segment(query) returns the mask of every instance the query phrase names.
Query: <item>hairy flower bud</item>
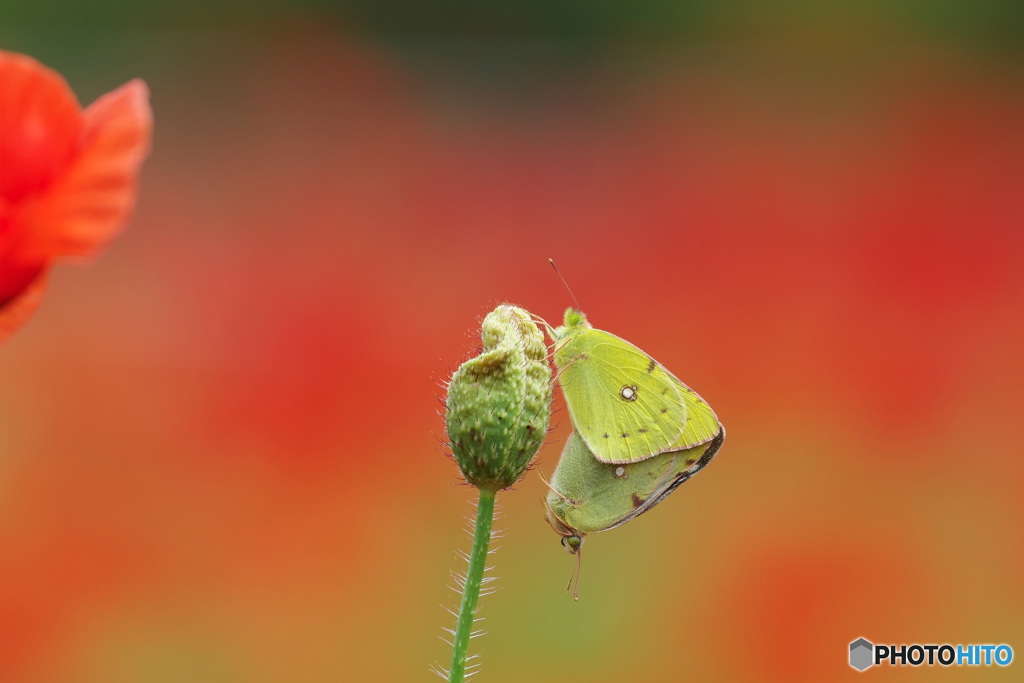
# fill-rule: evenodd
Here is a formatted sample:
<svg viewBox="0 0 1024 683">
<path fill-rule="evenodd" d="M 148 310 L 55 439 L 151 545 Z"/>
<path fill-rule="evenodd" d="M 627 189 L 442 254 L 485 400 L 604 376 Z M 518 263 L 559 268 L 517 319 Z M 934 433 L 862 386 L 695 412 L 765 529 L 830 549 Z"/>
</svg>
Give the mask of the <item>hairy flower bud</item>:
<svg viewBox="0 0 1024 683">
<path fill-rule="evenodd" d="M 526 310 L 504 303 L 487 315 L 482 324 L 483 351 L 477 356 L 465 362 L 454 374 L 448 386 L 446 417 L 449 445 L 465 479 L 476 487 L 497 490 L 512 486 L 517 482 L 542 444 L 548 427 L 552 394 L 552 378 L 542 333 Z"/>
</svg>

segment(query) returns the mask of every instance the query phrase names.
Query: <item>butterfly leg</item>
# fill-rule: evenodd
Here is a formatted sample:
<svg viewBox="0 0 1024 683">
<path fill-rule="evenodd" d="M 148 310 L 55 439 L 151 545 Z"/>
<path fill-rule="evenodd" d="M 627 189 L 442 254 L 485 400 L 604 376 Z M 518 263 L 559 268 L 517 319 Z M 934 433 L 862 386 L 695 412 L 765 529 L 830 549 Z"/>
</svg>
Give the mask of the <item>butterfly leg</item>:
<svg viewBox="0 0 1024 683">
<path fill-rule="evenodd" d="M 550 484 L 538 470 L 538 475 L 541 480 L 548 489 L 565 502 L 575 507 L 579 505 L 578 501 L 573 500 L 567 497 L 563 494 L 552 487 Z"/>
</svg>

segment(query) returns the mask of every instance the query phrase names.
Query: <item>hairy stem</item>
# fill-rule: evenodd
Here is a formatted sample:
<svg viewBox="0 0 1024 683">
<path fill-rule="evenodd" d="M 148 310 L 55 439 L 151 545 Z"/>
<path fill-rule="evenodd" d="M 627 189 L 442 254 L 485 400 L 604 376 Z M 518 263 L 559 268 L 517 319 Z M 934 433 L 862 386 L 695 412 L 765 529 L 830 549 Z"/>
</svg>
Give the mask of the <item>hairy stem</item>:
<svg viewBox="0 0 1024 683">
<path fill-rule="evenodd" d="M 466 667 L 468 647 L 471 634 L 490 542 L 496 491 L 492 489 L 480 488 L 473 542 L 453 644 L 453 653 L 451 666 L 449 672 L 449 683 L 460 683 L 464 680 Z"/>
</svg>

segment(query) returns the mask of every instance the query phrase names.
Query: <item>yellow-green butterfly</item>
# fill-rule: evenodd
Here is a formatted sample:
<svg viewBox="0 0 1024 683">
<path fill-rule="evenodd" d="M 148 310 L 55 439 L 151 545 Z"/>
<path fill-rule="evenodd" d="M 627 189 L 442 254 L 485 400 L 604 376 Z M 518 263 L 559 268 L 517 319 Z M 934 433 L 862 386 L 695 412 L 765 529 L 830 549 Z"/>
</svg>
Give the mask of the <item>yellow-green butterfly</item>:
<svg viewBox="0 0 1024 683">
<path fill-rule="evenodd" d="M 724 428 L 720 428 L 716 436 L 707 443 L 691 448 L 662 453 L 642 461 L 626 464 L 614 464 L 599 462 L 576 431 L 570 435 L 549 485 L 550 489 L 545 501 L 546 520 L 562 538 L 562 544 L 572 554 L 580 554 L 585 535 L 618 527 L 651 509 L 678 487 L 708 464 L 719 450 L 725 438 Z"/>
<path fill-rule="evenodd" d="M 693 448 L 710 442 L 723 431 L 716 415 L 705 401 L 660 364 L 636 346 L 612 334 L 592 327 L 582 312 L 569 307 L 559 328 L 547 328 L 554 342 L 554 361 L 573 425 L 597 460 L 613 464 L 635 463 L 666 452 Z"/>
</svg>

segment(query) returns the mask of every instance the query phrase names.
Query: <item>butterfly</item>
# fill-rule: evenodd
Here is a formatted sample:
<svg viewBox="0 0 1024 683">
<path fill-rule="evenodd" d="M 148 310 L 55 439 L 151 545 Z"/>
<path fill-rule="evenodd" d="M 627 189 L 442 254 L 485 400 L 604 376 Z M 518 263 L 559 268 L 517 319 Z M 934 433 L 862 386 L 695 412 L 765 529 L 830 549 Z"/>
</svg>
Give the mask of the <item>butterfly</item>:
<svg viewBox="0 0 1024 683">
<path fill-rule="evenodd" d="M 714 438 L 705 444 L 685 449 L 665 452 L 641 461 L 625 464 L 604 463 L 597 460 L 578 432 L 571 433 L 549 484 L 550 491 L 544 501 L 546 519 L 561 539 L 567 551 L 579 557 L 586 534 L 609 530 L 624 524 L 653 508 L 677 488 L 706 466 L 716 455 L 726 437 L 723 427 Z M 579 563 L 574 574 L 578 580 Z"/>
<path fill-rule="evenodd" d="M 568 308 L 561 327 L 547 329 L 554 342 L 553 358 L 572 422 L 576 431 L 597 460 L 611 464 L 635 463 L 667 452 L 691 449 L 709 443 L 722 432 L 722 427 L 708 403 L 654 359 L 634 345 L 610 333 L 594 328 L 579 310 Z"/>
</svg>

